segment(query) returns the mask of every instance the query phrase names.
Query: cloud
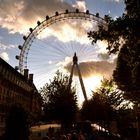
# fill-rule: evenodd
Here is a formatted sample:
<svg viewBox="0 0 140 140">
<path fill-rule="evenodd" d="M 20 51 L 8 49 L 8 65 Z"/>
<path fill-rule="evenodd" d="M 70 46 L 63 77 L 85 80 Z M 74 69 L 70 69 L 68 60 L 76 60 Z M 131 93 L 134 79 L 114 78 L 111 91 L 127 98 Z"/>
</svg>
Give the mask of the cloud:
<svg viewBox="0 0 140 140">
<path fill-rule="evenodd" d="M 17 46 L 10 44 L 11 45 L 6 45 L 2 43 L 0 43 L 0 52 L 3 51 L 7 50 L 8 49 L 15 48 Z"/>
<path fill-rule="evenodd" d="M 120 2 L 122 1 L 120 0 L 112 0 L 119 3 Z"/>
<path fill-rule="evenodd" d="M 8 29 L 10 33 L 14 33 L 18 32 L 25 35 L 29 33 L 29 29 L 30 27 L 34 28 L 35 27 L 38 20 L 43 21 L 47 15 L 51 16 L 55 14 L 56 11 L 60 12 L 64 12 L 67 8 L 70 11 L 75 11 L 75 7 L 76 8 L 80 9 L 80 11 L 86 11 L 86 5 L 85 1 L 84 1 L 79 0 L 74 2 L 76 3 L 72 5 L 63 0 L 27 0 L 29 1 L 23 0 L 0 0 L 1 3 L 0 8 L 0 26 Z M 40 34 L 40 38 L 51 36 L 55 36 L 56 37 L 61 41 L 66 42 L 77 39 L 79 41 L 80 39 L 81 43 L 89 43 L 89 39 L 87 37 L 87 30 L 92 28 L 97 28 L 97 25 L 92 25 L 91 22 L 87 21 L 81 22 L 82 21 L 76 22 L 73 21 L 72 24 L 68 23 L 59 23 L 58 25 L 50 26 L 47 29 L 47 35 L 45 30 Z"/>
<path fill-rule="evenodd" d="M 75 2 L 77 3 L 72 6 L 79 9 L 82 11 L 86 11 L 87 10 L 85 1 L 81 0 Z"/>
<path fill-rule="evenodd" d="M 108 60 L 110 58 L 108 53 L 99 53 L 98 56 L 101 60 Z"/>
<path fill-rule="evenodd" d="M 96 28 L 96 25 L 90 22 L 91 21 L 86 21 L 82 22 L 82 20 L 74 21 L 76 20 L 71 20 L 67 21 L 61 21 L 61 23 L 56 23 L 53 25 L 52 25 L 48 28 L 47 28 L 40 33 L 38 37 L 41 39 L 51 36 L 57 37 L 56 38 L 60 41 L 61 41 L 65 43 L 71 41 L 76 41 L 81 43 L 82 44 L 86 44 L 90 43 L 90 41 L 88 37 L 87 38 L 87 33 L 88 31 L 93 29 Z M 47 35 L 46 33 L 47 31 Z"/>
<path fill-rule="evenodd" d="M 104 1 L 110 2 L 114 2 L 119 3 L 123 1 L 121 0 L 106 0 Z"/>
<path fill-rule="evenodd" d="M 107 54 L 107 49 L 106 49 L 108 45 L 107 41 L 97 41 L 97 45 L 101 48 L 98 50 L 98 53 L 106 52 Z"/>
<path fill-rule="evenodd" d="M 86 78 L 94 75 L 98 75 L 102 76 L 109 77 L 111 76 L 113 71 L 115 67 L 115 62 L 111 62 L 113 63 L 106 61 L 92 61 L 88 62 L 83 62 L 79 63 L 79 67 L 82 74 L 82 76 Z M 63 68 L 69 72 L 71 72 L 71 69 L 72 65 L 73 64 L 69 63 Z M 74 74 L 77 75 L 77 71 L 74 71 Z"/>
<path fill-rule="evenodd" d="M 0 42 L 0 57 L 6 61 L 8 62 L 10 60 L 9 55 L 7 52 L 7 50 L 17 47 L 14 45 L 6 45 Z M 1 36 L 0 39 L 2 39 Z"/>
<path fill-rule="evenodd" d="M 9 61 L 9 57 L 7 53 L 8 52 L 2 52 L 1 54 L 0 52 L 0 57 L 3 59 L 8 62 Z"/>
<path fill-rule="evenodd" d="M 35 26 L 37 20 L 44 20 L 45 16 L 48 15 L 55 15 L 53 14 L 57 11 L 61 12 L 65 10 L 66 9 L 73 10 L 74 8 L 69 4 L 61 0 L 27 0 L 29 1 L 25 0 L 0 0 L 0 26 L 4 28 L 8 28 L 11 32 L 12 33 L 18 32 L 23 33 L 27 32 L 30 26 L 31 27 Z"/>
</svg>

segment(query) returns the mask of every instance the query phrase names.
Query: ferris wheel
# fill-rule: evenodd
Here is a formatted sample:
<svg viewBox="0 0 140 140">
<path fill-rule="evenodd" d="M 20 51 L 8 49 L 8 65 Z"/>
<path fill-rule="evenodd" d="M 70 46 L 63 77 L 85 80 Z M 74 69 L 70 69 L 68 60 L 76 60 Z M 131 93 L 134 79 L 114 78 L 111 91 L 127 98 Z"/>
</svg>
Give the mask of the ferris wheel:
<svg viewBox="0 0 140 140">
<path fill-rule="evenodd" d="M 42 87 L 54 74 L 57 70 L 59 70 L 68 73 L 70 72 L 70 64 L 74 53 L 76 52 L 78 59 L 79 63 L 97 59 L 97 55 L 96 53 L 98 49 L 97 45 L 94 48 L 90 41 L 87 37 L 87 32 L 92 30 L 96 30 L 98 29 L 98 25 L 101 25 L 107 28 L 107 24 L 103 18 L 99 17 L 99 14 L 91 14 L 88 10 L 85 12 L 80 12 L 77 8 L 75 11 L 71 11 L 71 12 L 67 10 L 65 12 L 61 13 L 56 12 L 54 16 L 48 17 L 50 16 L 46 16 L 45 20 L 41 22 L 37 20 L 37 24 L 35 28 L 31 28 L 29 29 L 29 33 L 27 36 L 23 36 L 24 41 L 23 45 L 19 45 L 18 47 L 20 50 L 20 54 L 15 57 L 19 61 L 19 65 L 15 67 L 22 75 L 24 71 L 24 69 L 29 69 L 30 72 L 34 74 L 34 82 L 37 87 L 38 88 Z"/>
</svg>

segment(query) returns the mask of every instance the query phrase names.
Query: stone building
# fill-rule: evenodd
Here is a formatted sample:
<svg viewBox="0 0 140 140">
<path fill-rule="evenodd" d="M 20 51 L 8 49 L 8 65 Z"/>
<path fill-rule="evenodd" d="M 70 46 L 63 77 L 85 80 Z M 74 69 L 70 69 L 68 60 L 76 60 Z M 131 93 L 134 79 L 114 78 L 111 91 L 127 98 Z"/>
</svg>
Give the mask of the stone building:
<svg viewBox="0 0 140 140">
<path fill-rule="evenodd" d="M 6 116 L 12 105 L 21 105 L 25 110 L 29 112 L 32 117 L 32 119 L 36 119 L 35 120 L 39 118 L 41 113 L 42 99 L 35 86 L 33 83 L 33 74 L 28 74 L 28 69 L 25 69 L 24 71 L 24 75 L 21 74 L 12 67 L 6 62 L 2 59 L 0 57 L 0 136 L 3 132 L 5 127 L 5 122 Z"/>
</svg>

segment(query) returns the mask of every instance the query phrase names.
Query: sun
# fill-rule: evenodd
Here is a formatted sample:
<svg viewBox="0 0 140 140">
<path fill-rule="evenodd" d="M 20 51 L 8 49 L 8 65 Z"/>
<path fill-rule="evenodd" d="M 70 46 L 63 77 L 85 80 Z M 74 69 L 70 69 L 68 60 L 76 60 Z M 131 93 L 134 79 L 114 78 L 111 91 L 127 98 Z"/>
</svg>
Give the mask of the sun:
<svg viewBox="0 0 140 140">
<path fill-rule="evenodd" d="M 89 100 L 92 96 L 92 91 L 97 91 L 95 90 L 101 86 L 101 81 L 103 80 L 103 76 L 99 75 L 92 75 L 92 76 L 85 78 L 83 78 L 83 80 L 86 92 L 88 98 Z M 76 90 L 77 89 L 78 102 L 79 106 L 81 106 L 84 100 L 84 98 L 80 83 L 78 78 L 78 76 L 75 80 L 77 84 L 76 86 L 77 86 Z"/>
<path fill-rule="evenodd" d="M 96 91 L 97 88 L 101 86 L 101 81 L 103 78 L 103 76 L 99 75 L 93 75 L 93 76 L 86 78 L 84 78 L 84 83 L 87 95 L 87 96 L 89 99 L 92 95 L 92 91 Z"/>
</svg>

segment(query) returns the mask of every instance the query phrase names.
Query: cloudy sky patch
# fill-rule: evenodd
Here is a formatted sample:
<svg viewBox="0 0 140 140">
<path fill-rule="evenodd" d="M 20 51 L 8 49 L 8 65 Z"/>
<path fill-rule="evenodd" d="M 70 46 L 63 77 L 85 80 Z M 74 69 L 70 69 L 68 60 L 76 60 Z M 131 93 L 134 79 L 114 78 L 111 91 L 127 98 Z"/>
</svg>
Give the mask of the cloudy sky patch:
<svg viewBox="0 0 140 140">
<path fill-rule="evenodd" d="M 1 54 L 0 52 L 0 57 L 3 59 L 8 62 L 9 61 L 9 57 L 7 53 L 8 52 L 2 52 Z"/>
<path fill-rule="evenodd" d="M 113 63 L 106 61 L 90 61 L 88 62 L 83 62 L 79 63 L 79 67 L 83 77 L 86 78 L 90 77 L 94 75 L 98 75 L 103 76 L 108 78 L 109 76 L 110 78 L 115 67 L 115 63 L 113 61 Z M 71 71 L 72 63 L 68 63 L 65 67 L 65 69 L 69 72 Z M 74 75 L 78 76 L 77 75 L 77 71 L 75 68 Z"/>
<path fill-rule="evenodd" d="M 61 66 L 65 66 L 65 70 L 70 71 L 71 64 L 70 61 L 73 55 L 76 50 L 79 61 L 79 66 L 84 77 L 97 74 L 106 76 L 110 76 L 115 66 L 115 57 L 108 56 L 106 49 L 107 43 L 105 42 L 98 42 L 93 46 L 88 38 L 86 33 L 90 30 L 96 30 L 96 25 L 84 20 L 84 22 L 71 22 L 71 25 L 67 22 L 63 23 L 62 22 L 54 24 L 42 32 L 30 48 L 28 56 L 28 62 L 29 68 L 32 73 L 38 72 L 43 76 L 40 81 L 44 78 L 43 74 L 47 72 L 52 69 L 54 70 L 56 69 L 55 65 Z M 7 61 L 14 67 L 16 66 L 18 62 L 15 58 L 15 56 L 20 54 L 18 47 L 18 45 L 22 45 L 24 42 L 22 35 L 29 35 L 29 28 L 31 27 L 33 28 L 37 26 L 37 21 L 43 21 L 48 14 L 51 18 L 55 13 L 57 10 L 59 13 L 63 12 L 67 9 L 70 11 L 75 11 L 76 8 L 80 9 L 80 11 L 86 11 L 87 9 L 94 14 L 99 13 L 102 18 L 104 15 L 108 14 L 113 17 L 117 17 L 121 16 L 124 10 L 124 5 L 123 0 L 0 0 L 0 57 Z M 31 65 L 35 63 L 37 65 Z M 39 69 L 36 69 L 38 65 Z M 42 67 L 39 65 L 42 64 Z"/>
</svg>

